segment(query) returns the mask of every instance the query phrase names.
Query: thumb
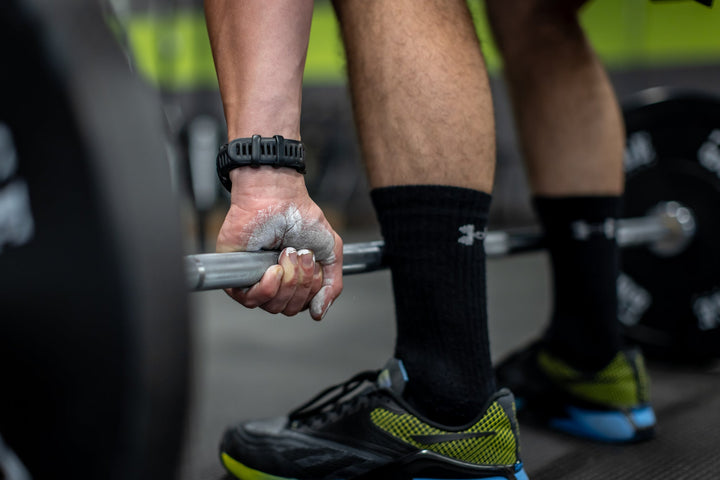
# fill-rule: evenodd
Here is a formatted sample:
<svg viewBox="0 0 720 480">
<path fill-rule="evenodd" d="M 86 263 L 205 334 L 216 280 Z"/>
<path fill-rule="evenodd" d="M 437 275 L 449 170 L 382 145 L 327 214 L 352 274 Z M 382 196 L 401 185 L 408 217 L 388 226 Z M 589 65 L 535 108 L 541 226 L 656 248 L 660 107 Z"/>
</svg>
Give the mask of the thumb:
<svg viewBox="0 0 720 480">
<path fill-rule="evenodd" d="M 335 233 L 335 245 L 331 256 L 332 262 L 322 264 L 323 278 L 323 286 L 313 298 L 310 303 L 310 313 L 313 319 L 320 320 L 324 318 L 333 302 L 341 294 L 343 287 L 342 267 L 343 263 L 343 242 L 339 236 Z"/>
</svg>

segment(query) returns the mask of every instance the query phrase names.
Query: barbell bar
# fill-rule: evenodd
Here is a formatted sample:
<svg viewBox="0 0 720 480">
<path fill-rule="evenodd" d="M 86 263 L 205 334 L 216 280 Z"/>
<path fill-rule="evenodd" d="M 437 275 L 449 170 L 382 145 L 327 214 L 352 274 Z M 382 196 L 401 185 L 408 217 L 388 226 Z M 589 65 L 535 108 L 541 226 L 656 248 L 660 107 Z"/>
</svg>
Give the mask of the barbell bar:
<svg viewBox="0 0 720 480">
<path fill-rule="evenodd" d="M 677 201 L 659 202 L 645 217 L 622 219 L 618 221 L 617 226 L 611 225 L 620 247 L 646 245 L 659 256 L 671 256 L 680 253 L 689 243 L 697 231 L 693 212 Z M 277 263 L 279 252 L 275 251 L 214 253 L 189 255 L 185 257 L 188 288 L 192 291 L 198 291 L 238 287 L 247 287 L 257 282 L 268 268 Z M 486 255 L 492 259 L 512 254 L 538 250 L 544 247 L 543 236 L 538 230 L 525 229 L 513 231 L 491 231 L 486 233 L 484 240 Z M 383 241 L 346 244 L 343 249 L 343 275 L 369 272 L 385 268 L 383 261 Z M 578 224 L 576 235 L 583 235 L 583 224 Z"/>
</svg>

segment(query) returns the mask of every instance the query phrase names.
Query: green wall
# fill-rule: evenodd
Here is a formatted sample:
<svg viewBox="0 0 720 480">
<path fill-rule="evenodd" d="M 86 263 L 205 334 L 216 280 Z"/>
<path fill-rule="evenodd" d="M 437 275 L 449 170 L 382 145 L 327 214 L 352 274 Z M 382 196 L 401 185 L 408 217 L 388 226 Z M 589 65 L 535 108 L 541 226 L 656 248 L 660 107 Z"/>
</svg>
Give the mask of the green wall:
<svg viewBox="0 0 720 480">
<path fill-rule="evenodd" d="M 596 0 L 583 11 L 582 21 L 599 54 L 610 68 L 643 68 L 660 66 L 720 63 L 720 7 L 709 8 L 687 1 L 653 3 L 646 0 Z M 163 14 L 138 13 L 122 20 L 138 71 L 152 83 L 164 89 L 176 91 L 217 88 L 202 10 L 185 9 Z M 307 85 L 344 83 L 344 58 L 336 22 L 329 1 L 316 0 L 305 79 Z M 502 65 L 487 28 L 481 0 L 470 0 L 470 4 L 490 70 L 495 73 Z"/>
</svg>

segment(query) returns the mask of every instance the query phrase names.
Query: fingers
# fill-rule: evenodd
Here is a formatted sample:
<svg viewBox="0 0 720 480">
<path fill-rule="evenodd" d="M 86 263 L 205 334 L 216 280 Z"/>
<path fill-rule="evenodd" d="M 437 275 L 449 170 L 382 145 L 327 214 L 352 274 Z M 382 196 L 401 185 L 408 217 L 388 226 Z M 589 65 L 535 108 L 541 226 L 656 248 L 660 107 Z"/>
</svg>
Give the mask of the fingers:
<svg viewBox="0 0 720 480">
<path fill-rule="evenodd" d="M 312 287 L 315 270 L 315 262 L 313 253 L 309 250 L 303 249 L 297 251 L 293 248 L 289 247 L 282 252 L 279 258 L 279 263 L 284 271 L 280 286 L 274 298 L 261 307 L 271 313 L 282 313 L 289 316 L 295 315 L 306 308 Z"/>
<path fill-rule="evenodd" d="M 300 249 L 297 254 L 298 264 L 297 284 L 293 295 L 282 311 L 285 315 L 292 316 L 306 309 L 310 299 L 319 289 L 319 284 L 314 293 L 312 290 L 314 283 L 320 283 L 322 273 L 318 265 L 317 270 L 320 276 L 320 282 L 316 282 L 315 278 L 316 272 L 316 264 L 313 253 L 309 250 L 305 249 Z"/>
<path fill-rule="evenodd" d="M 269 312 L 294 315 L 305 309 L 311 308 L 311 315 L 316 321 L 324 317 L 329 307 L 342 290 L 342 241 L 327 221 L 319 207 L 310 199 L 305 188 L 286 191 L 272 183 L 268 184 L 260 182 L 262 188 L 255 188 L 253 196 L 244 194 L 242 199 L 234 198 L 218 236 L 217 247 L 218 252 L 273 250 L 285 247 L 278 260 L 279 264 L 268 269 L 260 281 L 249 289 L 231 289 L 227 292 L 240 303 L 249 308 L 260 307 Z M 235 181 L 233 181 L 233 195 L 236 196 Z M 237 192 L 247 192 L 246 188 Z"/>
<path fill-rule="evenodd" d="M 282 250 L 277 264 L 269 268 L 258 283 L 248 289 L 235 288 L 228 291 L 231 297 L 248 308 L 254 308 L 259 307 L 271 313 L 282 313 L 289 316 L 296 314 L 307 308 L 309 300 L 322 287 L 322 271 L 319 265 L 315 262 L 313 253 L 305 248 L 299 251 L 291 247 Z"/>
<path fill-rule="evenodd" d="M 321 264 L 316 262 L 314 266 L 313 280 L 308 299 L 311 299 L 318 293 L 322 286 L 323 280 L 323 275 L 322 268 Z M 308 309 L 309 304 L 304 307 Z"/>
<path fill-rule="evenodd" d="M 284 272 L 283 268 L 279 265 L 274 265 L 267 269 L 260 281 L 250 288 L 237 288 L 227 289 L 226 293 L 243 305 L 248 308 L 256 308 L 266 303 L 277 295 Z"/>
<path fill-rule="evenodd" d="M 310 313 L 312 318 L 319 321 L 324 318 L 332 304 L 342 291 L 343 287 L 342 269 L 343 261 L 343 243 L 341 238 L 334 232 L 334 239 L 335 243 L 330 261 L 322 264 L 322 285 L 320 289 L 310 302 Z"/>
<path fill-rule="evenodd" d="M 268 268 L 259 282 L 249 288 L 234 288 L 225 290 L 231 297 L 249 309 L 260 307 L 270 313 L 282 313 L 291 317 L 308 308 L 312 299 L 322 291 L 323 298 L 330 301 L 324 303 L 321 312 L 312 316 L 317 320 L 321 319 L 338 293 L 334 295 L 335 289 L 328 288 L 328 282 L 324 282 L 324 269 L 322 265 L 316 262 L 312 251 L 305 249 L 297 250 L 289 246 L 280 253 L 278 264 Z"/>
</svg>

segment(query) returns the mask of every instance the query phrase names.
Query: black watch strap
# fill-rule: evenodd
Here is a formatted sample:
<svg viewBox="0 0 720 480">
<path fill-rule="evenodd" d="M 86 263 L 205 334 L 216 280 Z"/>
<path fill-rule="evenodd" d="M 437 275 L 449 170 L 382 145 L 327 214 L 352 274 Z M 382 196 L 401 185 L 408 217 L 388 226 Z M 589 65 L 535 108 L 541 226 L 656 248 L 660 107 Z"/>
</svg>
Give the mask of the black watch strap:
<svg viewBox="0 0 720 480">
<path fill-rule="evenodd" d="M 302 174 L 306 172 L 304 160 L 304 147 L 301 141 L 286 139 L 279 135 L 271 137 L 263 137 L 254 134 L 251 138 L 239 138 L 221 146 L 218 154 L 216 163 L 218 176 L 223 186 L 229 191 L 231 190 L 231 182 L 228 174 L 232 170 L 239 167 L 248 166 L 256 168 L 265 165 L 276 168 L 285 167 L 292 168 Z"/>
</svg>

